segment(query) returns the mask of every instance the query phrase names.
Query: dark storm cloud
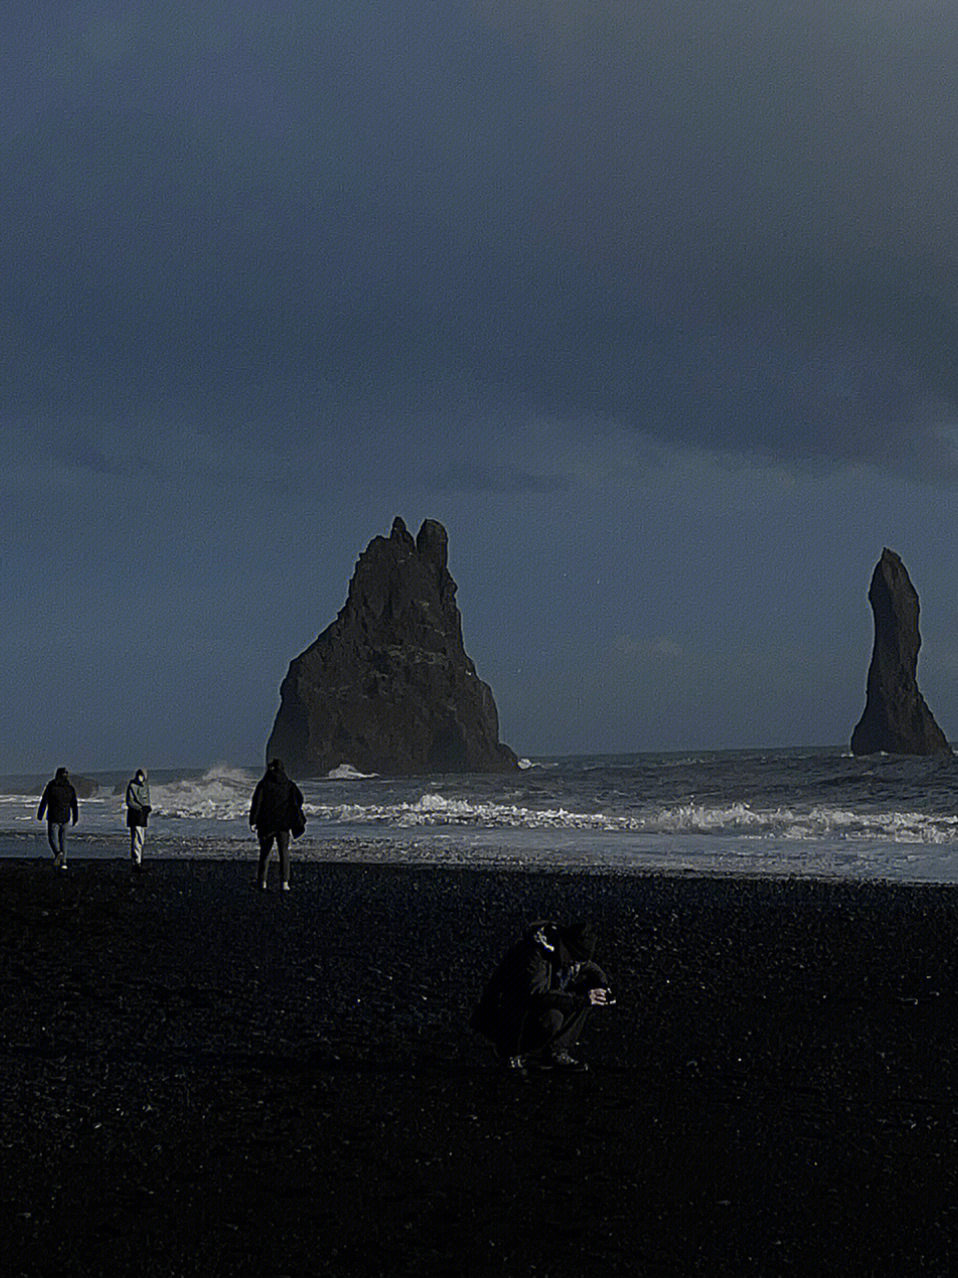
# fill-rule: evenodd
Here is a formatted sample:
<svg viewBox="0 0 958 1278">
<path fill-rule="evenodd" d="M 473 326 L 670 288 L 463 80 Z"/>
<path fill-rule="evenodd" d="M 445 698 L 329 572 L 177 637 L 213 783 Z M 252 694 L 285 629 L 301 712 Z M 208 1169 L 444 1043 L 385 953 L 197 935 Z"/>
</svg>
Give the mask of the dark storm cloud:
<svg viewBox="0 0 958 1278">
<path fill-rule="evenodd" d="M 537 473 L 512 467 L 489 467 L 472 463 L 450 463 L 442 468 L 435 476 L 433 486 L 440 491 L 475 493 L 548 494 L 568 490 L 571 481 L 564 475 Z"/>
<path fill-rule="evenodd" d="M 936 431 L 952 425 L 958 392 L 951 352 L 957 335 L 955 178 L 957 14 L 941 4 L 666 5 L 490 3 L 483 8 L 532 58 L 563 108 L 548 131 L 557 170 L 555 232 L 606 284 L 601 306 L 587 308 L 551 348 L 564 379 L 547 367 L 546 380 L 571 404 L 588 385 L 593 406 L 672 437 L 807 458 L 858 459 L 930 469 L 955 463 Z"/>
<path fill-rule="evenodd" d="M 4 6 L 0 265 L 5 283 L 3 414 L 21 423 L 63 421 L 80 430 L 146 420 L 224 428 L 241 419 L 292 432 L 333 433 L 344 420 L 458 412 L 618 421 L 669 441 L 813 462 L 859 462 L 954 477 L 948 434 L 958 408 L 955 173 L 958 16 L 945 4 L 625 4 L 618 1 L 310 4 L 99 4 Z M 457 482 L 495 482 L 493 470 Z"/>
</svg>

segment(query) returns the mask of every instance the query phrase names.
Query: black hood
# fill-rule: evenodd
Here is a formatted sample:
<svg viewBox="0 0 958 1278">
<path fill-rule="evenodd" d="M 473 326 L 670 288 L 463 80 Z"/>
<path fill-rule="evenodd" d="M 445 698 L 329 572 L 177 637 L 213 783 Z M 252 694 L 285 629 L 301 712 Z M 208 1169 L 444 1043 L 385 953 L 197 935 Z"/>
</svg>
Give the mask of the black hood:
<svg viewBox="0 0 958 1278">
<path fill-rule="evenodd" d="M 593 927 L 587 922 L 582 922 L 559 928 L 558 931 L 560 943 L 570 957 L 572 961 L 583 962 L 591 960 L 594 954 L 597 938 Z"/>
</svg>

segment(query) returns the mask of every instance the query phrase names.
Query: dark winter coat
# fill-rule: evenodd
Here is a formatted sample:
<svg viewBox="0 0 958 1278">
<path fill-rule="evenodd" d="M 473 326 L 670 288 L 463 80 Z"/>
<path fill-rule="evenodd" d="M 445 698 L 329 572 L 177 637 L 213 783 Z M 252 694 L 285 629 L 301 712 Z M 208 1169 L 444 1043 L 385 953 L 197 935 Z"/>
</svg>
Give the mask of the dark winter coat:
<svg viewBox="0 0 958 1278">
<path fill-rule="evenodd" d="M 255 827 L 261 835 L 292 831 L 296 836 L 305 830 L 305 818 L 302 813 L 303 795 L 294 782 L 288 778 L 283 770 L 275 768 L 271 765 L 255 788 L 252 799 L 249 819 L 250 825 Z"/>
<path fill-rule="evenodd" d="M 76 792 L 64 769 L 59 769 L 56 775 L 46 786 L 42 794 L 37 814 L 38 819 L 43 820 L 45 813 L 49 824 L 66 824 L 71 818 L 75 825 L 78 819 L 78 805 Z"/>
<path fill-rule="evenodd" d="M 472 1028 L 493 1040 L 502 1055 L 515 1055 L 519 1050 L 524 1025 L 529 1014 L 556 1009 L 567 1019 L 588 1005 L 588 989 L 607 988 L 610 981 L 593 961 L 572 962 L 559 946 L 551 952 L 534 938 L 541 925 L 534 925 L 506 954 L 488 982 L 471 1020 Z"/>
</svg>

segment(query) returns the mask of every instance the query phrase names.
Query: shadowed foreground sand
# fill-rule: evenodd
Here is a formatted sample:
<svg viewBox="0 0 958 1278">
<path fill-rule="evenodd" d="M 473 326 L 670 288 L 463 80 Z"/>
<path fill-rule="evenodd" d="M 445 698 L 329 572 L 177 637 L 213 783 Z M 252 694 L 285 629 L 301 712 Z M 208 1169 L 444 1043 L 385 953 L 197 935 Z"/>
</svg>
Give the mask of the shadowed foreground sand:
<svg viewBox="0 0 958 1278">
<path fill-rule="evenodd" d="M 263 1275 L 607 1275 L 948 1274 L 958 1234 L 955 960 L 958 888 L 346 865 L 294 865 L 294 892 L 253 892 L 251 863 L 155 861 L 137 878 L 122 861 L 76 861 L 60 876 L 44 861 L 0 861 L 0 1172 L 3 1188 L 0 1270 L 3 1274 Z M 489 966 L 527 919 L 541 914 L 592 918 L 603 939 L 597 956 L 614 980 L 619 1006 L 594 1015 L 582 1044 L 591 1072 L 522 1083 L 500 1071 L 464 1022 Z"/>
</svg>

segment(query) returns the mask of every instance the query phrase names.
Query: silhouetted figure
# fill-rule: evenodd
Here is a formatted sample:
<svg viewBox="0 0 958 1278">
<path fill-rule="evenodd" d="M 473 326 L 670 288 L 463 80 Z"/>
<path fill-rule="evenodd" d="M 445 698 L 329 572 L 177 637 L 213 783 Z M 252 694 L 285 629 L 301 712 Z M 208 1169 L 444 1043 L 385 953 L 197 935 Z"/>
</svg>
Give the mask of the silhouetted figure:
<svg viewBox="0 0 958 1278">
<path fill-rule="evenodd" d="M 48 782 L 42 794 L 36 818 L 41 821 L 46 815 L 48 839 L 54 859 L 54 868 L 65 871 L 67 867 L 66 828 L 71 819 L 74 826 L 78 820 L 78 805 L 76 792 L 70 780 L 67 768 L 59 766 L 53 779 Z"/>
<path fill-rule="evenodd" d="M 148 775 L 144 769 L 138 769 L 127 786 L 125 800 L 127 809 L 126 820 L 131 835 L 130 854 L 133 867 L 137 870 L 141 868 L 146 829 L 151 808 Z"/>
<path fill-rule="evenodd" d="M 529 927 L 518 942 L 508 951 L 488 982 L 471 1020 L 471 1027 L 492 1040 L 501 1059 L 514 1069 L 525 1071 L 526 1067 L 586 1069 L 569 1053 L 579 1037 L 592 1007 L 612 1004 L 608 978 L 592 960 L 597 936 L 588 923 L 563 926 L 551 921 L 538 921 Z"/>
<path fill-rule="evenodd" d="M 291 836 L 298 837 L 305 829 L 305 817 L 303 813 L 303 796 L 296 784 L 288 777 L 280 760 L 272 759 L 263 777 L 258 783 L 253 794 L 249 819 L 251 828 L 256 828 L 260 846 L 257 886 L 265 891 L 267 887 L 268 867 L 274 840 L 279 854 L 282 890 L 288 891 L 290 866 L 289 849 Z"/>
</svg>

